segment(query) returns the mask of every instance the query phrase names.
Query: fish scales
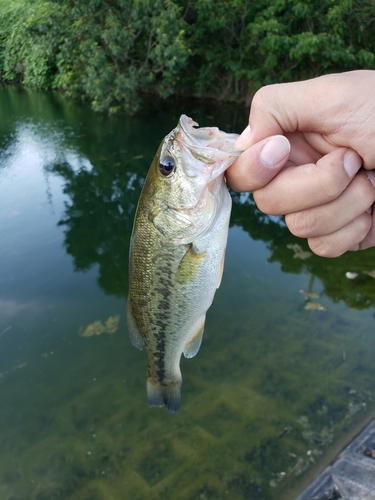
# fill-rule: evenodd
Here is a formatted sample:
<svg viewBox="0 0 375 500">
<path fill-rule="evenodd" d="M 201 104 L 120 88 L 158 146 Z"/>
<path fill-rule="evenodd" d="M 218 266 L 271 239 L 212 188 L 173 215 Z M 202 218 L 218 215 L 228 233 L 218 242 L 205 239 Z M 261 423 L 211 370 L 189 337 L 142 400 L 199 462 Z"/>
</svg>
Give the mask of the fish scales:
<svg viewBox="0 0 375 500">
<path fill-rule="evenodd" d="M 241 152 L 233 150 L 238 134 L 227 134 L 215 128 L 195 128 L 196 123 L 183 114 L 178 125 L 162 142 L 150 167 L 139 201 L 135 218 L 130 248 L 130 285 L 128 301 L 128 325 L 132 343 L 139 348 L 146 347 L 148 358 L 147 387 L 147 398 L 149 406 L 164 406 L 172 412 L 177 412 L 181 404 L 181 387 L 182 379 L 179 365 L 181 356 L 192 357 L 198 352 L 201 342 L 206 314 L 221 280 L 231 207 L 231 199 L 225 183 L 224 172 Z"/>
</svg>

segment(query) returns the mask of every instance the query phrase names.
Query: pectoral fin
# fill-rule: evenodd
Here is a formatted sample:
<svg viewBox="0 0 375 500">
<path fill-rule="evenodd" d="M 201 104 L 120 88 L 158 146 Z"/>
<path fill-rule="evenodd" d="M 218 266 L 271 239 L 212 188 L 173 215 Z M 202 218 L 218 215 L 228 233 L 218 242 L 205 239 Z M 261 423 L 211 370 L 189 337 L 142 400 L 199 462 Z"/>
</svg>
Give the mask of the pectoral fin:
<svg viewBox="0 0 375 500">
<path fill-rule="evenodd" d="M 195 277 L 203 260 L 206 256 L 206 252 L 197 253 L 192 243 L 188 248 L 184 256 L 181 261 L 177 271 L 176 277 L 176 281 L 180 283 L 186 283 L 193 280 Z"/>
<path fill-rule="evenodd" d="M 198 330 L 186 345 L 183 353 L 185 358 L 191 358 L 195 356 L 198 352 L 202 342 L 202 338 L 204 329 L 204 320 L 203 323 L 199 328 Z"/>
<path fill-rule="evenodd" d="M 130 339 L 134 347 L 138 348 L 141 351 L 144 345 L 144 340 L 140 334 L 133 316 L 129 305 L 129 301 L 128 300 L 127 315 L 127 319 L 129 334 Z"/>
</svg>

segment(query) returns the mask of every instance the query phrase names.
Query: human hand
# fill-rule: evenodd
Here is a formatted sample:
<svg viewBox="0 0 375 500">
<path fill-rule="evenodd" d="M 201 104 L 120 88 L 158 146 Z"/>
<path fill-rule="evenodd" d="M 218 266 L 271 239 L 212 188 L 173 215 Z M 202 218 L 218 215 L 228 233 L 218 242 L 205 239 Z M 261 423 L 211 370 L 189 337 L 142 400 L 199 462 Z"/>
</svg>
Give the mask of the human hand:
<svg viewBox="0 0 375 500">
<path fill-rule="evenodd" d="M 375 229 L 374 216 L 366 212 L 375 201 L 375 172 L 358 172 L 363 160 L 350 147 L 360 153 L 368 170 L 375 165 L 375 71 L 358 71 L 338 75 L 329 75 L 309 81 L 265 87 L 254 96 L 250 117 L 251 131 L 246 129 L 238 142 L 242 149 L 248 148 L 227 171 L 228 182 L 235 189 L 241 191 L 254 191 L 254 198 L 259 208 L 267 214 L 286 214 L 286 223 L 293 234 L 307 238 L 311 249 L 320 256 L 333 257 L 341 254 L 350 249 L 365 248 L 375 245 Z M 282 133 L 286 136 L 274 135 Z"/>
</svg>

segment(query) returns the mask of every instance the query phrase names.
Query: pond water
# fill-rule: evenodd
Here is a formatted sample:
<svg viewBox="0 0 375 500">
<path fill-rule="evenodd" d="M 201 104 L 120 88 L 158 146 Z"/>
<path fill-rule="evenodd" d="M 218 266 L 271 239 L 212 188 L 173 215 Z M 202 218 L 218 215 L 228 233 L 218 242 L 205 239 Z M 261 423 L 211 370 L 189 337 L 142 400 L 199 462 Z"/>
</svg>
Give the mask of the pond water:
<svg viewBox="0 0 375 500">
<path fill-rule="evenodd" d="M 1 500 L 121 500 L 125 499 L 244 500 L 291 499 L 373 415 L 375 394 L 374 289 L 375 252 L 349 253 L 338 259 L 324 259 L 311 255 L 305 242 L 290 235 L 281 218 L 269 218 L 256 209 L 250 196 L 232 193 L 234 201 L 224 277 L 207 318 L 202 348 L 195 358 L 181 361 L 183 380 L 183 406 L 177 415 L 147 407 L 145 394 L 146 354 L 134 348 L 127 337 L 126 318 L 129 240 L 135 208 L 147 169 L 162 138 L 175 126 L 181 112 L 190 115 L 202 125 L 218 126 L 229 132 L 240 132 L 246 123 L 246 110 L 185 102 L 153 107 L 134 117 L 108 117 L 92 113 L 87 106 L 64 100 L 61 96 L 6 87 L 0 89 L 0 338 L 0 496 Z M 347 279 L 347 272 L 358 274 L 355 279 Z"/>
</svg>

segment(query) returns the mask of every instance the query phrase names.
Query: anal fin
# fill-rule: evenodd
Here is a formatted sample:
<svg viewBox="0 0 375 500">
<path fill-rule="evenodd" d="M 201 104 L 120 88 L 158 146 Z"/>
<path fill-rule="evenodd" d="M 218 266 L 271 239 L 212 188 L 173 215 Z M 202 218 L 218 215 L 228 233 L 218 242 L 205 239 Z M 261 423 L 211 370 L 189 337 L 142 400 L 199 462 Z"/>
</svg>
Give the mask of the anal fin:
<svg viewBox="0 0 375 500">
<path fill-rule="evenodd" d="M 202 342 L 202 338 L 204 329 L 204 319 L 202 324 L 197 331 L 193 336 L 187 343 L 183 352 L 185 358 L 191 358 L 195 356 L 198 352 L 200 348 Z"/>
</svg>

